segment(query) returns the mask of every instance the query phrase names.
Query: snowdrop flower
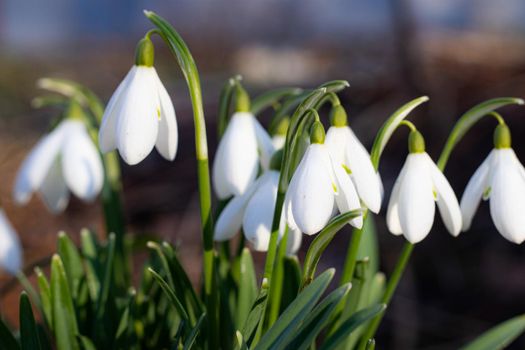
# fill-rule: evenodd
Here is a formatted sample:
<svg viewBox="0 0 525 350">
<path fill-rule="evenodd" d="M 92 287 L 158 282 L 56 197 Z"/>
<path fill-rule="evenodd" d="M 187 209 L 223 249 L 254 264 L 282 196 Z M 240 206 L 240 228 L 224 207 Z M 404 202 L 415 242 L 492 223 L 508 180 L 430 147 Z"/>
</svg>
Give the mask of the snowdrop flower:
<svg viewBox="0 0 525 350">
<path fill-rule="evenodd" d="M 347 116 L 343 107 L 340 105 L 333 107 L 331 118 L 332 125 L 329 129 L 326 135 L 326 143 L 331 157 L 334 163 L 343 166 L 346 171 L 350 176 L 352 183 L 364 205 L 374 213 L 378 213 L 381 207 L 382 197 L 382 186 L 380 178 L 371 161 L 370 155 L 347 124 Z"/>
<path fill-rule="evenodd" d="M 19 239 L 17 234 L 7 218 L 3 209 L 0 208 L 0 266 L 9 273 L 14 275 L 22 268 L 22 251 Z"/>
<path fill-rule="evenodd" d="M 259 165 L 262 164 L 263 168 L 267 168 L 274 149 L 271 138 L 249 110 L 249 100 L 245 91 L 241 89 L 243 103 L 237 108 L 237 112 L 233 114 L 229 123 L 219 143 L 214 161 L 212 179 L 215 191 L 219 199 L 226 199 L 232 196 L 238 196 L 244 193 L 255 180 L 259 171 Z"/>
<path fill-rule="evenodd" d="M 17 176 L 13 194 L 16 204 L 25 205 L 30 199 L 33 192 L 37 192 L 41 197 L 49 210 L 53 213 L 60 213 L 65 209 L 69 201 L 69 190 L 75 195 L 85 201 L 90 202 L 99 194 L 102 188 L 104 179 L 103 167 L 100 155 L 88 133 L 84 124 L 80 120 L 66 119 L 59 124 L 54 130 L 37 143 L 23 163 Z"/>
<path fill-rule="evenodd" d="M 308 147 L 293 175 L 286 195 L 285 202 L 286 216 L 289 226 L 310 235 L 315 234 L 325 227 L 336 209 L 342 213 L 361 208 L 358 195 L 349 177 L 342 166 L 332 162 L 327 147 L 324 143 L 325 135 L 324 129 L 321 123 L 315 122 L 311 129 L 310 138 L 311 143 Z M 349 222 L 358 229 L 362 227 L 362 216 L 358 216 Z"/>
<path fill-rule="evenodd" d="M 272 143 L 275 149 L 278 150 L 283 149 L 286 141 L 286 136 L 290 121 L 290 117 L 284 117 L 279 123 L 276 129 L 275 133 L 272 137 Z"/>
<path fill-rule="evenodd" d="M 135 64 L 118 87 L 111 98 L 105 110 L 99 133 L 99 142 L 101 151 L 105 153 L 117 149 L 124 161 L 130 165 L 134 165 L 142 161 L 155 147 L 165 159 L 172 160 L 176 157 L 178 138 L 177 123 L 173 104 L 153 65 L 154 59 L 154 49 L 151 40 L 146 37 L 138 43 Z"/>
<path fill-rule="evenodd" d="M 387 212 L 387 225 L 390 232 L 396 235 L 403 234 L 408 241 L 413 244 L 417 243 L 424 239 L 431 230 L 434 220 L 436 202 L 443 221 L 447 229 L 454 237 L 460 233 L 462 223 L 459 205 L 452 188 L 443 174 L 425 151 L 425 144 L 422 136 L 415 128 L 409 135 L 409 153 L 400 174 L 395 183 L 390 199 Z"/>
<path fill-rule="evenodd" d="M 511 136 L 507 125 L 501 124 L 496 129 L 494 135 L 494 148 L 476 171 L 468 183 L 461 200 L 461 209 L 463 220 L 463 231 L 469 230 L 474 215 L 482 198 L 490 201 L 490 211 L 492 219 L 497 229 L 503 237 L 514 243 L 519 244 L 525 240 L 525 169 L 516 156 L 511 146 Z"/>
<path fill-rule="evenodd" d="M 241 195 L 234 197 L 226 206 L 219 216 L 215 229 L 214 238 L 217 241 L 225 241 L 233 238 L 238 231 L 242 228 L 246 238 L 251 244 L 256 251 L 267 251 L 270 239 L 272 223 L 277 196 L 277 192 L 279 179 L 279 172 L 275 169 L 279 166 L 272 166 L 272 169 L 266 172 L 248 187 L 248 189 Z M 288 234 L 287 249 L 288 254 L 295 254 L 298 250 L 301 243 L 302 235 L 300 231 L 290 229 Z M 283 212 L 279 233 L 279 239 L 283 236 L 286 228 Z M 279 164 L 280 162 L 274 162 L 275 156 L 272 159 L 272 164 Z"/>
</svg>

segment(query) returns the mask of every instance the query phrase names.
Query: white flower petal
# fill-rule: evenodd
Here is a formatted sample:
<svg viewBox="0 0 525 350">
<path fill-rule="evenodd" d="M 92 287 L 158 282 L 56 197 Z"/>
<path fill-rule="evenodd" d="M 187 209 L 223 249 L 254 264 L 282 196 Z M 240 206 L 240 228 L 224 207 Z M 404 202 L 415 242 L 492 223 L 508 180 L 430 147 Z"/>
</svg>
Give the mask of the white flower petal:
<svg viewBox="0 0 525 350">
<path fill-rule="evenodd" d="M 39 141 L 24 161 L 17 175 L 16 181 L 13 193 L 14 198 L 16 202 L 21 205 L 25 204 L 30 200 L 32 192 L 36 191 L 42 184 L 53 163 L 58 156 L 61 147 L 64 134 L 64 130 L 63 125 L 59 125 L 56 129 Z"/>
<path fill-rule="evenodd" d="M 339 209 L 340 213 L 344 213 L 361 208 L 360 201 L 356 190 L 350 178 L 342 166 L 343 165 L 333 166 L 335 177 L 337 182 L 338 192 L 335 197 L 336 202 Z M 357 228 L 362 228 L 363 223 L 363 219 L 362 214 L 348 222 L 353 226 Z"/>
<path fill-rule="evenodd" d="M 334 202 L 334 184 L 325 163 L 326 155 L 324 145 L 316 144 L 312 144 L 307 149 L 301 161 L 301 164 L 293 175 L 290 188 L 294 190 L 290 194 L 291 208 L 294 220 L 300 230 L 307 234 L 314 234 L 320 231 L 327 223 L 330 219 Z"/>
<path fill-rule="evenodd" d="M 38 191 L 48 210 L 55 214 L 62 212 L 66 207 L 69 201 L 69 193 L 62 172 L 62 168 L 59 159 L 56 159 L 47 174 Z"/>
<path fill-rule="evenodd" d="M 277 188 L 280 174 L 276 171 L 270 171 L 261 176 L 259 185 L 251 198 L 248 202 L 244 214 L 242 226 L 247 240 L 251 242 L 255 250 L 260 251 L 267 251 L 270 238 L 277 193 Z"/>
<path fill-rule="evenodd" d="M 225 199 L 232 195 L 239 195 L 245 192 L 248 187 L 256 178 L 259 167 L 259 158 L 257 148 L 257 140 L 252 115 L 248 113 L 235 113 L 232 117 L 222 138 L 218 146 L 213 167 L 213 183 L 217 196 L 221 199 Z"/>
<path fill-rule="evenodd" d="M 325 140 L 325 144 L 328 149 L 331 158 L 334 164 L 345 164 L 345 149 L 347 144 L 348 138 L 348 131 L 347 127 L 339 127 L 331 126 L 328 130 L 326 134 Z"/>
<path fill-rule="evenodd" d="M 62 155 L 62 169 L 65 181 L 69 189 L 78 197 L 86 201 L 91 201 L 99 194 L 102 188 L 104 179 L 103 166 L 99 153 L 88 134 L 85 127 L 81 121 L 66 121 L 69 125 L 68 132 L 64 140 Z"/>
<path fill-rule="evenodd" d="M 345 148 L 345 165 L 350 169 L 352 178 L 360 198 L 364 202 L 365 206 L 373 212 L 378 213 L 381 207 L 382 195 L 382 185 L 375 169 L 371 161 L 370 156 L 366 149 L 360 142 L 351 129 L 347 127 L 348 133 L 347 144 Z"/>
<path fill-rule="evenodd" d="M 135 77 L 130 82 L 122 97 L 124 100 L 120 111 L 116 110 L 117 116 L 117 143 L 119 152 L 126 163 L 130 165 L 135 165 L 144 159 L 151 151 L 155 145 L 158 133 L 160 110 L 160 104 L 154 68 L 152 67 L 139 66 L 136 69 Z"/>
<path fill-rule="evenodd" d="M 407 160 L 407 168 L 400 185 L 399 194 L 398 208 L 400 224 L 403 233 L 406 239 L 413 244 L 419 242 L 425 238 L 431 230 L 434 219 L 435 209 L 433 190 L 433 185 L 428 164 L 426 153 L 413 153 L 408 155 Z"/>
<path fill-rule="evenodd" d="M 519 244 L 525 240 L 525 181 L 522 176 L 520 170 L 515 163 L 515 155 L 513 149 L 502 149 L 494 151 L 494 164 L 493 175 L 491 185 L 490 208 L 492 218 L 497 229 L 507 240 Z"/>
<path fill-rule="evenodd" d="M 160 107 L 161 111 L 158 134 L 156 143 L 156 147 L 159 153 L 167 160 L 174 160 L 177 152 L 178 144 L 178 129 L 175 111 L 173 104 L 169 95 L 156 72 L 155 72 L 160 102 Z"/>
<path fill-rule="evenodd" d="M 137 70 L 137 66 L 133 66 L 119 85 L 110 99 L 104 113 L 99 133 L 99 145 L 102 152 L 105 153 L 116 149 L 117 145 L 117 125 L 119 113 L 122 108 L 125 99 L 123 97 L 126 93 L 130 82 L 133 81 Z"/>
<path fill-rule="evenodd" d="M 17 234 L 7 218 L 3 209 L 0 209 L 0 242 L 2 242 L 0 245 L 0 266 L 8 272 L 14 275 L 22 268 L 22 251 L 20 242 Z"/>
<path fill-rule="evenodd" d="M 243 195 L 237 196 L 230 200 L 229 202 L 220 214 L 215 226 L 214 239 L 216 241 L 225 241 L 234 237 L 241 228 L 246 205 L 260 184 L 260 178 L 255 182 L 253 183 Z"/>
<path fill-rule="evenodd" d="M 271 158 L 275 150 L 272 139 L 266 130 L 262 126 L 252 114 L 252 120 L 254 124 L 254 128 L 257 140 L 258 148 L 260 154 L 260 158 L 261 164 L 264 169 L 268 169 Z"/>
<path fill-rule="evenodd" d="M 495 151 L 493 150 L 478 168 L 470 179 L 462 196 L 460 203 L 460 207 L 462 215 L 462 230 L 465 231 L 470 228 L 472 220 L 481 200 L 483 194 L 489 185 L 489 174 Z"/>
<path fill-rule="evenodd" d="M 396 180 L 391 193 L 386 216 L 386 220 L 388 229 L 392 234 L 396 235 L 400 235 L 403 233 L 402 230 L 399 217 L 399 195 L 401 184 L 405 176 L 405 174 L 408 168 L 408 162 L 406 161 L 397 179 Z"/>
<path fill-rule="evenodd" d="M 285 144 L 286 140 L 286 135 L 274 135 L 272 138 L 272 143 L 274 147 L 275 150 L 279 150 L 283 148 Z"/>
<path fill-rule="evenodd" d="M 462 227 L 462 216 L 458 201 L 453 190 L 448 181 L 443 174 L 428 155 L 426 153 L 428 161 L 430 172 L 434 184 L 434 188 L 437 193 L 437 205 L 445 225 L 447 229 L 453 236 L 457 236 L 460 232 Z"/>
</svg>

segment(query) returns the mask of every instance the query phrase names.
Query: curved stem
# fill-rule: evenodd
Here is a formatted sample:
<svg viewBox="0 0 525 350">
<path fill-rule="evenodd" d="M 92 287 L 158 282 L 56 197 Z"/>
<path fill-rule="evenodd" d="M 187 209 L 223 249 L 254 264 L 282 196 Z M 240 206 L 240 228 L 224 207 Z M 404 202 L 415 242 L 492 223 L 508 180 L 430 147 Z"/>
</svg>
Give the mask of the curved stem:
<svg viewBox="0 0 525 350">
<path fill-rule="evenodd" d="M 215 348 L 218 344 L 219 331 L 218 322 L 218 297 L 217 288 L 214 288 L 214 264 L 213 227 L 211 211 L 211 191 L 206 130 L 199 74 L 193 58 L 185 42 L 169 23 L 151 11 L 145 11 L 146 17 L 158 28 L 158 32 L 166 43 L 177 60 L 185 78 L 189 90 L 193 111 L 195 131 L 195 139 L 200 207 L 203 244 L 204 248 L 203 259 L 204 281 L 204 292 L 206 301 L 210 336 L 210 348 Z"/>
</svg>

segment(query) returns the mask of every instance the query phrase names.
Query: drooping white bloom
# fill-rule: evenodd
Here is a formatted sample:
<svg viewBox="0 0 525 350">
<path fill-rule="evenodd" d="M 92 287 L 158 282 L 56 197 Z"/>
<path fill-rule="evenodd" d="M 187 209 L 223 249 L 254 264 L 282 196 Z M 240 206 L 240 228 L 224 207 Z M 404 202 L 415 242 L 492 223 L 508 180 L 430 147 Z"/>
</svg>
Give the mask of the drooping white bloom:
<svg viewBox="0 0 525 350">
<path fill-rule="evenodd" d="M 457 236 L 461 229 L 461 214 L 458 202 L 452 188 L 445 177 L 425 151 L 409 153 L 399 176 L 396 181 L 390 199 L 387 212 L 387 225 L 390 232 L 396 235 L 403 234 L 408 241 L 414 244 L 424 239 L 431 230 L 434 220 L 436 202 L 443 221 L 447 229 L 453 236 Z"/>
<path fill-rule="evenodd" d="M 251 113 L 247 112 L 236 112 L 232 117 L 218 146 L 213 166 L 213 183 L 215 191 L 219 199 L 224 199 L 234 196 L 238 196 L 244 193 L 247 189 L 255 180 L 261 164 L 264 169 L 268 168 L 269 162 L 274 150 L 271 138 Z"/>
<path fill-rule="evenodd" d="M 22 268 L 22 251 L 19 239 L 17 234 L 7 218 L 3 209 L 0 208 L 0 266 L 8 272 L 14 275 Z"/>
<path fill-rule="evenodd" d="M 465 231 L 470 228 L 472 220 L 482 198 L 490 201 L 490 211 L 492 219 L 497 229 L 503 237 L 514 243 L 521 244 L 525 239 L 525 169 L 516 156 L 512 148 L 495 148 L 490 153 L 471 178 L 463 194 L 460 205 L 463 218 L 463 226 L 461 230 Z"/>
<path fill-rule="evenodd" d="M 256 251 L 267 251 L 270 239 L 273 218 L 277 195 L 277 191 L 279 179 L 279 172 L 270 169 L 248 187 L 248 188 L 242 195 L 236 196 L 231 200 L 221 213 L 215 227 L 214 239 L 217 241 L 225 241 L 233 238 L 238 231 L 242 228 L 246 238 Z M 295 254 L 298 250 L 300 246 L 302 236 L 300 231 L 296 230 L 289 230 L 287 245 L 287 250 L 288 254 Z M 286 228 L 283 212 L 279 233 L 279 239 L 283 236 Z"/>
<path fill-rule="evenodd" d="M 336 205 L 339 212 L 343 213 L 361 208 L 358 195 L 349 177 L 342 166 L 333 163 L 329 155 L 327 147 L 324 143 L 324 131 L 321 124 L 317 122 L 318 136 L 311 136 L 312 143 L 308 147 L 293 175 L 286 195 L 285 206 L 288 225 L 310 235 L 315 234 L 325 227 L 332 216 Z M 349 222 L 358 229 L 362 227 L 362 216 L 358 216 Z M 311 135 L 315 135 L 314 130 Z"/>
<path fill-rule="evenodd" d="M 23 163 L 18 173 L 13 193 L 15 201 L 21 205 L 26 204 L 30 199 L 33 192 L 37 192 L 42 198 L 48 209 L 54 213 L 59 213 L 65 209 L 69 201 L 69 190 L 75 195 L 85 201 L 92 201 L 101 191 L 104 177 L 103 172 L 103 167 L 100 155 L 87 132 L 85 125 L 79 120 L 64 120 L 50 133 L 37 143 Z"/>
<path fill-rule="evenodd" d="M 99 143 L 101 151 L 105 153 L 117 149 L 126 163 L 134 165 L 142 161 L 155 147 L 166 160 L 173 160 L 176 156 L 178 141 L 178 134 L 175 110 L 170 97 L 153 66 L 134 65 L 113 94 L 105 110 L 99 134 Z"/>
<path fill-rule="evenodd" d="M 370 159 L 370 155 L 347 124 L 343 126 L 334 126 L 330 127 L 326 135 L 326 144 L 333 162 L 338 165 L 342 165 L 349 174 L 360 198 L 366 207 L 375 213 L 378 213 L 381 207 L 382 197 L 382 186 L 380 178 L 373 165 Z"/>
<path fill-rule="evenodd" d="M 279 150 L 283 148 L 285 144 L 286 140 L 286 135 L 277 134 L 273 136 L 272 137 L 272 143 L 275 149 L 275 150 Z"/>
</svg>

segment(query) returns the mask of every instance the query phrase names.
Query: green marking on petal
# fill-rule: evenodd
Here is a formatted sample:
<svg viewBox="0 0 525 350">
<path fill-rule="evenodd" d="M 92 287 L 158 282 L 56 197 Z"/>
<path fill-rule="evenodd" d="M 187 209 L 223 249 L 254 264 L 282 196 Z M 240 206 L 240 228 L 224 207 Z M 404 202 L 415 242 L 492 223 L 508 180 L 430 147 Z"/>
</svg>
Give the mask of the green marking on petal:
<svg viewBox="0 0 525 350">
<path fill-rule="evenodd" d="M 161 119 L 161 111 L 159 107 L 157 107 L 157 117 L 160 122 Z"/>
<path fill-rule="evenodd" d="M 352 173 L 352 171 L 344 164 L 342 164 L 342 166 L 346 172 L 347 174 L 351 175 Z"/>
<path fill-rule="evenodd" d="M 491 192 L 491 188 L 490 186 L 486 188 L 483 193 L 482 197 L 484 201 L 488 200 L 490 196 Z"/>
<path fill-rule="evenodd" d="M 438 197 L 438 194 L 436 189 L 434 187 L 432 191 L 433 192 L 433 196 L 435 201 L 437 201 Z"/>
<path fill-rule="evenodd" d="M 332 182 L 332 188 L 335 193 L 339 192 L 338 191 L 336 184 Z"/>
</svg>

